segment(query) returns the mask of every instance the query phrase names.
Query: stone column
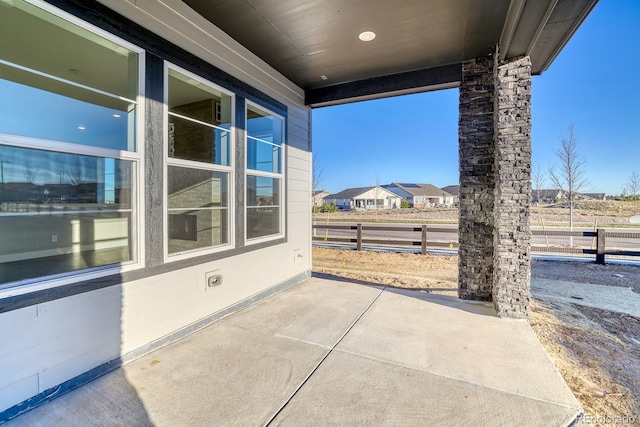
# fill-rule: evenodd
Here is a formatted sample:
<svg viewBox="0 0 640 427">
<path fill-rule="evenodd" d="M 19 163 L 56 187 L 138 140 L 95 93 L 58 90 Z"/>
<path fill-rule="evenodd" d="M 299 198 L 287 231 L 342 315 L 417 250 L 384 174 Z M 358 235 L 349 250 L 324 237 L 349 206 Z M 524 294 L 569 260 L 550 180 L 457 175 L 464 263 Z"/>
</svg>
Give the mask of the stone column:
<svg viewBox="0 0 640 427">
<path fill-rule="evenodd" d="M 530 301 L 530 239 L 531 167 L 531 64 L 529 56 L 499 64 L 497 68 L 496 85 L 495 128 L 495 171 L 496 191 L 493 278 L 493 300 L 500 317 L 521 318 L 528 317 Z"/>
<path fill-rule="evenodd" d="M 493 56 L 463 62 L 462 81 L 459 90 L 459 171 L 460 175 L 459 214 L 459 287 L 458 294 L 461 299 L 492 301 L 494 227 L 495 181 L 494 139 L 495 61 Z"/>
<path fill-rule="evenodd" d="M 530 95 L 531 81 L 530 61 L 527 57 L 498 64 L 494 55 L 464 62 L 460 90 L 459 125 L 460 197 L 459 230 L 459 297 L 464 300 L 493 301 L 499 315 L 503 317 L 524 318 L 528 317 L 530 278 L 530 231 L 529 220 L 531 157 L 530 133 L 531 129 Z"/>
</svg>

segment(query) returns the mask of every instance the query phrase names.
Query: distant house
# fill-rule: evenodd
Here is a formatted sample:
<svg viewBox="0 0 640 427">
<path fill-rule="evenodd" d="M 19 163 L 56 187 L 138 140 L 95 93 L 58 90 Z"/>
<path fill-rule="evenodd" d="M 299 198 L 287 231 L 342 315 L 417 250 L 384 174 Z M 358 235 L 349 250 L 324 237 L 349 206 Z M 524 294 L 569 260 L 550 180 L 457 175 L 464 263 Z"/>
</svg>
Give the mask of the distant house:
<svg viewBox="0 0 640 427">
<path fill-rule="evenodd" d="M 450 194 L 454 197 L 454 203 L 458 203 L 459 201 L 459 188 L 460 186 L 456 184 L 457 185 L 450 185 L 442 188 L 440 189 Z"/>
<path fill-rule="evenodd" d="M 605 193 L 581 193 L 580 196 L 585 200 L 606 200 L 606 196 Z"/>
<path fill-rule="evenodd" d="M 315 191 L 314 190 L 312 199 L 313 201 L 313 205 L 318 207 L 322 206 L 322 205 L 325 201 L 326 196 L 330 195 L 329 191 L 323 190 L 318 190 L 320 191 Z"/>
<path fill-rule="evenodd" d="M 560 189 L 542 189 L 538 190 L 532 190 L 532 203 L 537 203 L 541 202 L 546 203 L 553 203 L 561 201 L 566 199 L 566 194 Z"/>
<path fill-rule="evenodd" d="M 335 202 L 339 209 L 386 209 L 399 208 L 402 199 L 396 194 L 380 186 L 371 187 L 349 188 L 338 193 L 326 196 L 324 200 L 328 203 Z"/>
<path fill-rule="evenodd" d="M 555 203 L 567 200 L 567 193 L 560 189 L 541 189 L 541 190 L 532 190 L 532 201 L 534 204 L 540 201 L 546 203 Z M 605 193 L 575 193 L 574 200 L 605 200 L 606 197 Z M 538 193 L 539 195 L 539 201 L 538 198 Z"/>
<path fill-rule="evenodd" d="M 385 187 L 390 191 L 396 194 L 408 202 L 411 207 L 422 207 L 445 206 L 450 206 L 454 204 L 454 196 L 443 190 L 430 184 L 404 183 L 391 183 Z"/>
</svg>

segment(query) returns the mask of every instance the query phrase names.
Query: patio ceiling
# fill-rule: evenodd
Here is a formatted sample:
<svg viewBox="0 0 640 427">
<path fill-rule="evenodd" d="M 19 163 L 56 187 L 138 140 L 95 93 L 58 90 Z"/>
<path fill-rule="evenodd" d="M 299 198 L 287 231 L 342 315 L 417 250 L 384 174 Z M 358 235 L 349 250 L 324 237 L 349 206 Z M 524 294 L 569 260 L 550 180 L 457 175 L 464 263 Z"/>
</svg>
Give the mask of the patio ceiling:
<svg viewBox="0 0 640 427">
<path fill-rule="evenodd" d="M 329 105 L 364 99 L 456 86 L 461 78 L 461 61 L 493 54 L 498 43 L 502 46 L 501 58 L 530 55 L 534 74 L 540 74 L 547 68 L 596 4 L 597 0 L 305 0 L 182 0 L 190 7 L 224 31 L 305 91 L 306 103 L 312 106 Z M 375 38 L 367 43 L 357 37 L 365 31 L 375 32 Z"/>
</svg>

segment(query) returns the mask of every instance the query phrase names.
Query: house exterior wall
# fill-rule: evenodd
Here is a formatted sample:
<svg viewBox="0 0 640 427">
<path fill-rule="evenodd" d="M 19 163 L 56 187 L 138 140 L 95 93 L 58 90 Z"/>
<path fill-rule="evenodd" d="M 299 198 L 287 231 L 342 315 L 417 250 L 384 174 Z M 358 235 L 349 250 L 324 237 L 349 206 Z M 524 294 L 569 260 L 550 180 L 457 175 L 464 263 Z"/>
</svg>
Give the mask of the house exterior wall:
<svg viewBox="0 0 640 427">
<path fill-rule="evenodd" d="M 355 207 L 359 207 L 369 209 L 375 209 L 376 207 L 385 209 L 398 208 L 400 207 L 401 197 L 386 189 L 379 187 L 373 187 L 354 198 L 352 203 Z"/>
<path fill-rule="evenodd" d="M 311 261 L 311 198 L 310 109 L 304 106 L 302 91 L 180 1 L 101 1 L 107 7 L 144 27 L 150 33 L 130 32 L 125 20 L 115 23 L 135 44 L 138 39 L 144 49 L 149 37 L 161 37 L 176 45 L 167 47 L 171 54 L 179 57 L 183 51 L 224 72 L 256 91 L 249 94 L 259 101 L 273 99 L 285 106 L 287 112 L 283 206 L 287 209 L 283 226 L 284 238 L 248 246 L 243 243 L 243 212 L 235 211 L 235 247 L 226 252 L 166 263 L 162 256 L 163 234 L 161 226 L 164 213 L 163 199 L 162 102 L 157 93 L 147 89 L 146 110 L 147 133 L 140 142 L 145 144 L 144 181 L 139 190 L 144 202 L 144 230 L 140 242 L 144 267 L 107 276 L 85 276 L 80 282 L 72 277 L 62 280 L 0 290 L 0 367 L 0 421 L 18 413 L 17 404 L 32 399 L 24 408 L 43 399 L 61 384 L 68 388 L 87 374 L 126 361 L 173 341 L 237 308 L 310 277 Z M 163 78 L 160 71 L 165 52 L 155 45 L 147 50 L 147 81 Z M 213 272 L 223 276 L 223 283 L 216 287 L 206 287 L 206 277 Z M 240 166 L 233 177 L 237 182 L 245 177 Z M 240 207 L 244 197 L 243 191 L 235 195 Z M 65 2 L 51 0 L 53 5 L 65 8 Z M 72 12 L 85 6 L 70 6 L 67 12 Z M 185 67 L 192 61 L 184 60 Z"/>
<path fill-rule="evenodd" d="M 398 187 L 394 185 L 391 185 L 387 187 L 387 189 L 392 192 L 399 196 L 401 200 L 403 199 L 407 201 L 408 202 L 410 207 L 414 207 L 414 196 L 409 193 L 401 188 Z"/>
</svg>

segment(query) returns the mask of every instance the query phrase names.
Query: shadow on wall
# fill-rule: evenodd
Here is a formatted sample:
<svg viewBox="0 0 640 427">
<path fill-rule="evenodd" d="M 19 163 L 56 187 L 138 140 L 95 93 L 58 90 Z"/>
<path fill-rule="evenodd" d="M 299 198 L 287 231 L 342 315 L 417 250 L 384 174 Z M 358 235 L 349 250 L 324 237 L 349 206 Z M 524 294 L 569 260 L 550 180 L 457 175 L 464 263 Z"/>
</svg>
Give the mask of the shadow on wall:
<svg viewBox="0 0 640 427">
<path fill-rule="evenodd" d="M 0 341 L 4 343 L 0 350 L 0 409 L 0 422 L 11 420 L 5 425 L 93 425 L 104 422 L 122 425 L 152 425 L 137 390 L 128 383 L 123 370 L 115 368 L 121 367 L 123 294 L 121 285 L 114 285 L 68 297 L 35 304 L 0 314 Z M 107 280 L 121 282 L 122 276 L 110 276 Z"/>
</svg>

